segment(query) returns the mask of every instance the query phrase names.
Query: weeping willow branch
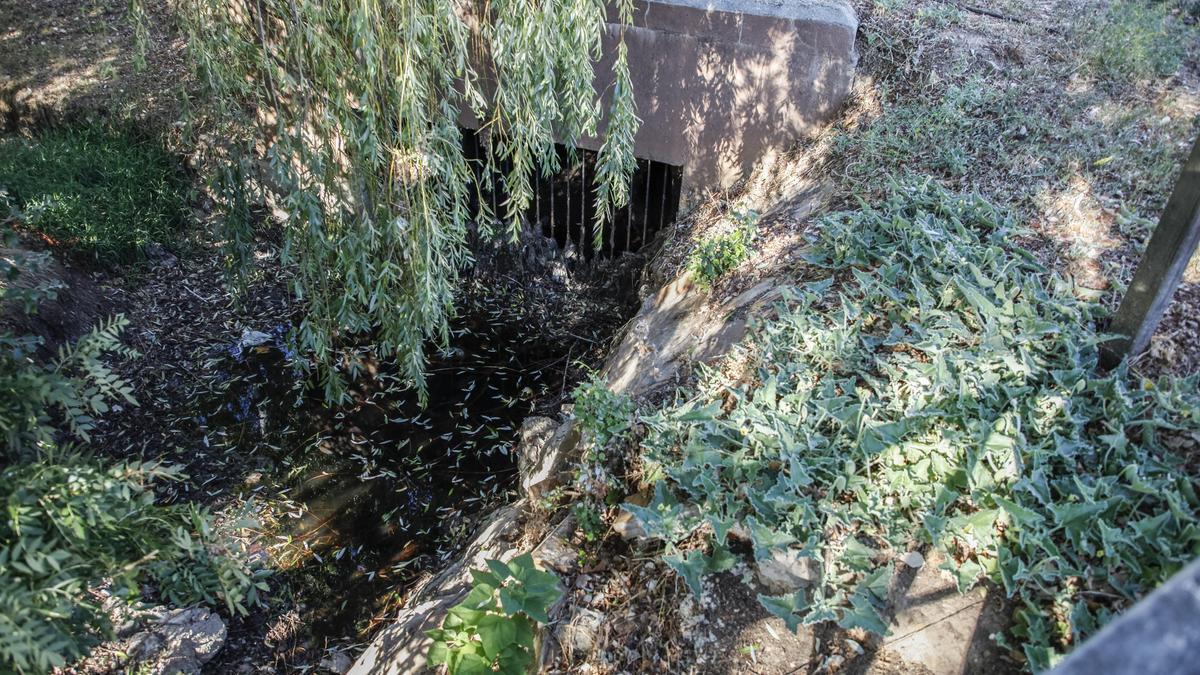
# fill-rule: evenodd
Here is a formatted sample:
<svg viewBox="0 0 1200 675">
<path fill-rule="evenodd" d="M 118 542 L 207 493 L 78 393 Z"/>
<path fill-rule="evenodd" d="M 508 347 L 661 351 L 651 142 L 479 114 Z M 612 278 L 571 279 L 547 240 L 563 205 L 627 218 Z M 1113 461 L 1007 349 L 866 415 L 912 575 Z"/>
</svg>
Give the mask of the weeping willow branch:
<svg viewBox="0 0 1200 675">
<path fill-rule="evenodd" d="M 141 0 L 128 0 L 128 21 L 134 32 L 134 41 L 133 60 L 135 68 L 139 70 L 144 69 L 146 65 L 146 56 L 149 46 L 149 31 L 148 18 Z"/>
<path fill-rule="evenodd" d="M 296 271 L 292 292 L 307 308 L 296 335 L 329 399 L 344 398 L 346 377 L 355 377 L 366 353 L 395 361 L 414 386 L 424 393 L 425 342 L 431 338 L 446 342 L 457 274 L 471 260 L 466 245 L 471 198 L 481 190 L 480 178 L 505 167 L 503 220 L 484 206 L 477 223 L 481 232 L 518 235 L 521 219 L 533 197 L 532 177 L 558 169 L 555 139 L 573 146 L 582 135 L 596 135 L 601 110 L 593 85 L 593 64 L 601 55 L 607 8 L 604 0 L 178 0 L 190 56 L 203 88 L 202 100 L 231 130 L 231 138 L 215 185 L 225 205 L 229 258 L 240 268 L 253 239 L 246 205 L 249 186 L 268 187 L 287 214 L 282 259 Z M 606 139 L 600 154 L 598 201 L 605 214 L 627 203 L 636 125 L 622 28 Z M 465 158 L 459 122 L 465 112 L 477 118 L 492 150 L 484 171 L 476 171 Z M 617 13 L 624 25 L 632 21 L 632 0 L 619 0 Z M 374 338 L 369 348 L 359 344 L 363 335 Z"/>
</svg>

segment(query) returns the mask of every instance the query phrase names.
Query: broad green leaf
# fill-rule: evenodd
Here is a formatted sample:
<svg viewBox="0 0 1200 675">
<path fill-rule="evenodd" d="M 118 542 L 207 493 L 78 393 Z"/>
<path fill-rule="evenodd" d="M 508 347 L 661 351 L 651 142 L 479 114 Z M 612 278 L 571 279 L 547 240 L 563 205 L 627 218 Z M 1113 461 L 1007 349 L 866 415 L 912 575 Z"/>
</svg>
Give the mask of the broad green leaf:
<svg viewBox="0 0 1200 675">
<path fill-rule="evenodd" d="M 783 596 L 767 596 L 759 594 L 758 599 L 762 606 L 778 618 L 782 619 L 792 632 L 797 632 L 802 621 L 801 616 L 808 607 L 808 603 L 804 591 L 800 590 L 792 594 Z"/>
<path fill-rule="evenodd" d="M 499 657 L 501 651 L 516 640 L 515 620 L 511 618 L 497 615 L 488 615 L 479 619 L 477 626 L 477 633 L 487 659 L 494 660 Z"/>
</svg>

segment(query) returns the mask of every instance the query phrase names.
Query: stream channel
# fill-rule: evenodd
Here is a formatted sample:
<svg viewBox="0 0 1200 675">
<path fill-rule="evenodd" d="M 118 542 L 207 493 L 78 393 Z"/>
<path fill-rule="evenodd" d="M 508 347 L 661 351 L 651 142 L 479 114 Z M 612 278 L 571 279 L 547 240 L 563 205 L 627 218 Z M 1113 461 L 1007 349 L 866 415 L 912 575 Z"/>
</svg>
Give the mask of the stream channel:
<svg viewBox="0 0 1200 675">
<path fill-rule="evenodd" d="M 245 467 L 221 489 L 229 499 L 216 502 L 226 514 L 240 510 L 256 523 L 245 543 L 272 570 L 266 605 L 230 621 L 228 642 L 205 672 L 271 672 L 312 668 L 338 650 L 354 655 L 416 580 L 441 568 L 466 540 L 482 514 L 512 497 L 517 472 L 514 445 L 521 422 L 531 414 L 558 415 L 576 383 L 601 361 L 611 338 L 636 307 L 631 289 L 643 261 L 632 254 L 590 265 L 586 274 L 570 274 L 568 283 L 548 281 L 544 269 L 525 279 L 512 271 L 522 265 L 478 265 L 477 278 L 465 280 L 448 347 L 429 350 L 427 406 L 421 407 L 413 391 L 405 390 L 383 365 L 371 365 L 353 388 L 352 403 L 332 409 L 302 388 L 290 363 L 286 326 L 278 326 L 229 347 L 210 362 L 220 375 L 196 420 L 206 444 L 221 445 Z"/>
</svg>

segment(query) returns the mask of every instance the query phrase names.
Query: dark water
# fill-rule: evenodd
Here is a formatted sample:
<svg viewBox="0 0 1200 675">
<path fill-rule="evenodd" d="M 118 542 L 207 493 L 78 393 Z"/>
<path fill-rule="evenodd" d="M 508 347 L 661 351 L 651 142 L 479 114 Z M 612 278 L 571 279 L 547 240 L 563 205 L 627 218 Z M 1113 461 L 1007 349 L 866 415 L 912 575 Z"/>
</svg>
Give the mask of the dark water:
<svg viewBox="0 0 1200 675">
<path fill-rule="evenodd" d="M 278 586 L 288 593 L 303 626 L 293 640 L 311 660 L 331 643 L 354 641 L 418 573 L 435 569 L 466 540 L 475 517 L 486 507 L 508 497 L 516 477 L 514 446 L 518 425 L 540 405 L 555 407 L 575 377 L 565 368 L 601 343 L 600 333 L 568 335 L 541 330 L 519 306 L 495 301 L 473 303 L 454 324 L 450 347 L 434 354 L 428 369 L 428 405 L 422 409 L 413 393 L 402 390 L 384 367 L 377 367 L 355 387 L 353 404 L 334 410 L 297 390 L 284 326 L 276 328 L 263 346 L 245 349 L 233 347 L 224 359 L 229 375 L 205 425 L 224 436 L 233 447 L 258 447 L 263 486 L 285 486 L 278 495 L 288 515 L 277 523 L 269 551 Z"/>
</svg>

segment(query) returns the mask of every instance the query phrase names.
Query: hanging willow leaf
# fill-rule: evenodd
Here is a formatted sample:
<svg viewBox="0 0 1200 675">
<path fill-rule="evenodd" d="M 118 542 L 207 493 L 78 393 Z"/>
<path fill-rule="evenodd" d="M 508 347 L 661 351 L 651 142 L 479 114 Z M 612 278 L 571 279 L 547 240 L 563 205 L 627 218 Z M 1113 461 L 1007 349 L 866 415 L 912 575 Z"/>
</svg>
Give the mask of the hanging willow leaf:
<svg viewBox="0 0 1200 675">
<path fill-rule="evenodd" d="M 532 174 L 557 169 L 556 140 L 573 147 L 581 135 L 596 133 L 600 109 L 592 83 L 606 25 L 604 0 L 235 0 L 180 0 L 179 11 L 206 108 L 224 123 L 214 187 L 227 213 L 227 253 L 234 269 L 243 268 L 253 241 L 245 214 L 248 195 L 271 198 L 285 211 L 283 262 L 295 270 L 293 292 L 306 311 L 296 336 L 329 400 L 345 397 L 345 377 L 355 375 L 366 352 L 394 361 L 423 395 L 424 343 L 432 337 L 445 343 L 458 271 L 471 262 L 465 239 L 472 220 L 471 200 L 482 191 L 481 179 L 503 174 L 505 231 L 513 238 L 533 197 Z M 600 210 L 610 212 L 628 201 L 628 180 L 635 165 L 632 142 L 636 126 L 623 29 L 614 73 L 617 82 L 600 159 Z M 473 116 L 490 151 L 486 167 L 473 167 L 465 155 L 460 119 Z M 494 214 L 484 205 L 476 223 L 481 234 L 495 232 Z M 619 0 L 617 13 L 622 24 L 632 21 L 632 1 Z M 374 338 L 369 348 L 358 344 L 364 335 Z"/>
</svg>

